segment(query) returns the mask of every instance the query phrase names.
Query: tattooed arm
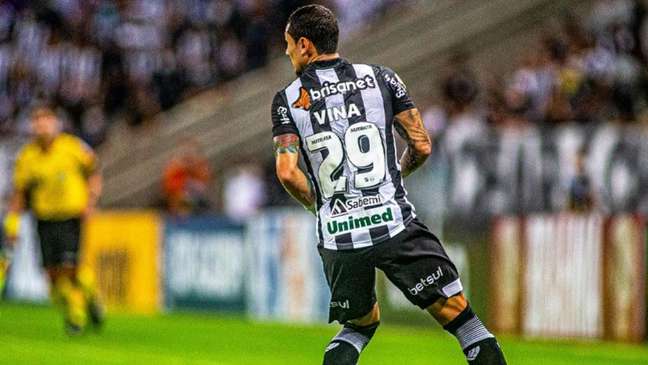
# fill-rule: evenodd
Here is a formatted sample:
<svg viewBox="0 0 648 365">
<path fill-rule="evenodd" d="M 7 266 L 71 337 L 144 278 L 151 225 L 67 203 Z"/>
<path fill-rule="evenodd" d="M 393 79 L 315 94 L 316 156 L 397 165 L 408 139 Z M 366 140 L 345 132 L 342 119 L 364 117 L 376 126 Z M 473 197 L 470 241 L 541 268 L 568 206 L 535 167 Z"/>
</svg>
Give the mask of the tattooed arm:
<svg viewBox="0 0 648 365">
<path fill-rule="evenodd" d="M 298 166 L 299 156 L 299 137 L 294 134 L 285 134 L 274 137 L 274 146 L 276 162 L 276 172 L 278 178 L 286 190 L 311 213 L 315 214 L 315 197 L 308 179 Z"/>
<path fill-rule="evenodd" d="M 409 175 L 422 165 L 431 153 L 432 146 L 430 139 L 419 112 L 415 107 L 401 112 L 395 116 L 395 127 L 399 134 L 406 140 L 408 145 L 401 158 L 401 172 L 404 178 Z"/>
</svg>

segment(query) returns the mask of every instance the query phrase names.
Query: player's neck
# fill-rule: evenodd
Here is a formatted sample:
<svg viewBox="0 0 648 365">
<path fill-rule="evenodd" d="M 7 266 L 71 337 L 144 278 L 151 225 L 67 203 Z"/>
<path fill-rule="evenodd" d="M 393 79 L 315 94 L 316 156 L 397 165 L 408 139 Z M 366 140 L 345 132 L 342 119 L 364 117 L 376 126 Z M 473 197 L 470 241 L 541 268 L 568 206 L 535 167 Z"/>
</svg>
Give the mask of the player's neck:
<svg viewBox="0 0 648 365">
<path fill-rule="evenodd" d="M 43 151 L 48 151 L 51 146 L 56 138 L 56 136 L 47 136 L 49 137 L 45 137 L 37 138 L 36 141 Z"/>
<path fill-rule="evenodd" d="M 309 58 L 308 64 L 309 64 L 320 61 L 328 61 L 336 59 L 340 57 L 339 53 L 331 53 L 327 54 L 320 54 L 314 55 L 310 60 Z"/>
</svg>

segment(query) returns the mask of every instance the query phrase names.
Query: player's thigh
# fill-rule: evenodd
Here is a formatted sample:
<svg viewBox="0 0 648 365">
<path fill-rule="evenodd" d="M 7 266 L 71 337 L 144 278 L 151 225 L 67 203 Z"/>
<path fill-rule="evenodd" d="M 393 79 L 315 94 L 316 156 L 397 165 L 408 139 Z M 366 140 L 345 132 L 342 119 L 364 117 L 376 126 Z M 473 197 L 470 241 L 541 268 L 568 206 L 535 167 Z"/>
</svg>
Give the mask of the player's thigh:
<svg viewBox="0 0 648 365">
<path fill-rule="evenodd" d="M 50 268 L 58 265 L 61 260 L 59 245 L 58 231 L 54 222 L 51 221 L 37 220 L 37 233 L 39 241 L 39 245 L 41 250 L 41 260 L 43 267 Z"/>
<path fill-rule="evenodd" d="M 425 310 L 439 300 L 453 297 L 462 292 L 462 287 L 456 267 L 448 256 L 439 240 L 421 223 L 416 219 L 407 226 L 405 230 L 391 240 L 382 245 L 377 266 L 384 271 L 389 280 L 396 285 L 411 302 Z"/>
<path fill-rule="evenodd" d="M 363 317 L 372 311 L 376 302 L 375 285 L 375 269 L 371 260 L 371 248 L 356 250 L 338 251 L 319 248 L 319 252 L 323 263 L 325 274 L 331 293 L 329 316 L 329 322 L 338 321 L 342 323 Z"/>
<path fill-rule="evenodd" d="M 58 223 L 59 243 L 57 247 L 59 251 L 61 265 L 75 267 L 78 262 L 81 234 L 81 218 L 73 218 Z"/>
</svg>

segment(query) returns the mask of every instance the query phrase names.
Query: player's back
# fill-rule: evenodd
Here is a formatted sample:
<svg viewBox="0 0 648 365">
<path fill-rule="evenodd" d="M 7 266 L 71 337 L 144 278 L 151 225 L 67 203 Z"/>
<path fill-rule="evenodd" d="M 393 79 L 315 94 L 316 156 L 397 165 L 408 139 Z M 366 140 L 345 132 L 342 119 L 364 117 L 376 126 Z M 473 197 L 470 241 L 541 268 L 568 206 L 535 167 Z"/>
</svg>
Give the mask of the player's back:
<svg viewBox="0 0 648 365">
<path fill-rule="evenodd" d="M 380 243 L 399 233 L 414 217 L 414 208 L 407 200 L 396 152 L 393 125 L 394 116 L 400 112 L 414 107 L 403 84 L 393 71 L 381 66 L 348 63 L 344 58 L 327 61 L 319 61 L 309 64 L 298 79 L 276 95 L 272 110 L 274 135 L 293 133 L 300 135 L 302 155 L 317 197 L 318 223 L 318 234 L 320 245 L 326 248 L 340 250 L 361 248 Z"/>
</svg>

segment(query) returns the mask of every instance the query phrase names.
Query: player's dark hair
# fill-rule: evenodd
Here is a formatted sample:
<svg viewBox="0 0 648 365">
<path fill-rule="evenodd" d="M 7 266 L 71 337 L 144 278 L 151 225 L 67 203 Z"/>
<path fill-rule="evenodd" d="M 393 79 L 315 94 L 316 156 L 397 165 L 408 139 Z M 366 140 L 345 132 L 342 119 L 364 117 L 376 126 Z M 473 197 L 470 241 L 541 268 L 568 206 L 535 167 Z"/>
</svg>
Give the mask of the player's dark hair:
<svg viewBox="0 0 648 365">
<path fill-rule="evenodd" d="M 297 9 L 289 16 L 287 31 L 296 42 L 302 37 L 309 39 L 314 45 L 320 54 L 328 54 L 337 52 L 339 33 L 338 22 L 333 12 L 329 9 L 321 5 L 307 5 Z"/>
<path fill-rule="evenodd" d="M 30 116 L 32 119 L 36 119 L 42 117 L 56 117 L 58 116 L 54 108 L 51 106 L 47 104 L 39 104 L 31 109 L 30 112 Z"/>
</svg>

